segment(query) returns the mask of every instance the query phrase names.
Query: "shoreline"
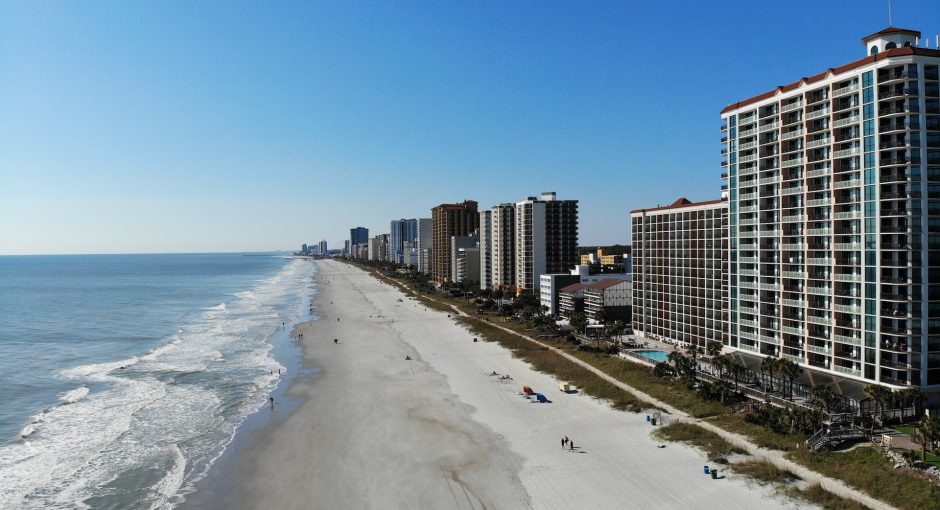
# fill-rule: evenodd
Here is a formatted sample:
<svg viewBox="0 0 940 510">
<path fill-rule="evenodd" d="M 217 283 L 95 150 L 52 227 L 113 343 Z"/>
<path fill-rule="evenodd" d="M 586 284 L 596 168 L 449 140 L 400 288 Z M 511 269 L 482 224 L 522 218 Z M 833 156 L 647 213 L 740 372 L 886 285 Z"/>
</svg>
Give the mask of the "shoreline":
<svg viewBox="0 0 940 510">
<path fill-rule="evenodd" d="M 473 333 L 360 269 L 334 261 L 317 261 L 318 292 L 314 298 L 320 320 L 299 324 L 295 331 L 301 333 L 302 367 L 286 387 L 284 396 L 300 403 L 285 416 L 245 432 L 227 463 L 219 462 L 213 479 L 187 498 L 180 508 L 252 508 L 263 506 L 346 508 L 511 508 L 644 507 L 699 508 L 717 506 L 732 509 L 795 507 L 796 503 L 773 495 L 773 488 L 755 487 L 741 476 L 715 482 L 702 475 L 703 454 L 688 446 L 672 443 L 660 449 L 642 415 L 617 411 L 587 396 L 561 393 L 553 376 L 536 372 L 496 343 L 473 341 Z M 554 402 L 534 405 L 517 394 L 523 384 L 530 384 Z M 560 438 L 567 435 L 577 444 L 574 451 L 560 449 Z M 490 376 L 491 371 L 513 374 L 512 383 Z M 315 366 L 321 371 L 296 377 Z"/>
</svg>

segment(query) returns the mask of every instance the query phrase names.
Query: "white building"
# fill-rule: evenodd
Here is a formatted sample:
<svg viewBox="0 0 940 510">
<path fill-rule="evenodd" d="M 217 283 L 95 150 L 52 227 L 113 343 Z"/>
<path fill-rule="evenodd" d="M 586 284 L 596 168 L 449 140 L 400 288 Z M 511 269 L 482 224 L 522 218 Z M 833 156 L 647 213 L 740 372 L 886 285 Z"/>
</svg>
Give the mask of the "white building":
<svg viewBox="0 0 940 510">
<path fill-rule="evenodd" d="M 492 210 L 480 211 L 479 248 L 479 280 L 481 289 L 489 289 L 493 287 L 492 256 Z"/>
<path fill-rule="evenodd" d="M 515 204 L 505 203 L 492 207 L 491 212 L 491 233 L 489 237 L 492 275 L 492 287 L 498 289 L 507 289 L 515 284 Z"/>
<path fill-rule="evenodd" d="M 554 316 L 558 314 L 558 301 L 560 289 L 573 284 L 591 285 L 604 280 L 632 281 L 633 275 L 629 273 L 599 273 L 591 274 L 589 265 L 579 264 L 568 273 L 548 274 L 540 275 L 539 293 L 541 306 L 547 309 L 547 313 Z"/>
<path fill-rule="evenodd" d="M 542 194 L 540 199 L 530 197 L 515 204 L 515 284 L 517 292 L 537 289 L 540 283 L 540 275 L 548 273 L 560 273 L 568 270 L 578 264 L 579 258 L 577 251 L 578 227 L 578 200 L 557 200 L 555 192 L 547 192 Z"/>
<path fill-rule="evenodd" d="M 940 272 L 940 129 L 940 50 L 920 48 L 920 32 L 893 27 L 863 38 L 864 57 L 730 105 L 722 110 L 723 155 L 730 210 L 730 346 L 750 353 L 789 359 L 810 370 L 898 387 L 921 386 L 940 391 L 940 293 L 932 283 Z M 747 62 L 737 62 L 737 69 L 746 74 Z"/>
<path fill-rule="evenodd" d="M 479 275 L 479 259 L 478 250 L 476 255 L 468 254 L 464 252 L 467 250 L 478 247 L 479 239 L 479 235 L 475 232 L 468 236 L 452 236 L 450 249 L 451 255 L 450 265 L 451 269 L 450 282 L 460 282 L 469 275 L 476 275 L 477 280 L 471 281 L 478 281 Z M 469 268 L 465 266 L 471 258 L 476 262 L 476 268 Z M 458 259 L 462 259 L 464 265 L 462 275 L 458 270 Z M 460 250 L 464 250 L 463 255 Z"/>
</svg>

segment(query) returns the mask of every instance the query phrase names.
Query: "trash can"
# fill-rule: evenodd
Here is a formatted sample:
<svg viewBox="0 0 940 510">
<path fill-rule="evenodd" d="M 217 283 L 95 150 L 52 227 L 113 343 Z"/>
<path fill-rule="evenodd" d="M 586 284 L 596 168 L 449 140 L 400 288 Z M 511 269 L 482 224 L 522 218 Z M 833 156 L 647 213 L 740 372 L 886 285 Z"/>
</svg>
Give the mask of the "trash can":
<svg viewBox="0 0 940 510">
<path fill-rule="evenodd" d="M 704 474 L 709 474 L 709 468 L 706 464 L 704 467 Z"/>
<path fill-rule="evenodd" d="M 646 415 L 646 421 L 649 422 L 651 421 L 651 417 L 650 415 Z"/>
<path fill-rule="evenodd" d="M 657 421 L 656 418 L 651 418 L 651 425 L 656 426 Z"/>
<path fill-rule="evenodd" d="M 717 479 L 718 477 L 718 470 L 716 469 L 712 469 L 710 473 L 712 479 Z"/>
</svg>

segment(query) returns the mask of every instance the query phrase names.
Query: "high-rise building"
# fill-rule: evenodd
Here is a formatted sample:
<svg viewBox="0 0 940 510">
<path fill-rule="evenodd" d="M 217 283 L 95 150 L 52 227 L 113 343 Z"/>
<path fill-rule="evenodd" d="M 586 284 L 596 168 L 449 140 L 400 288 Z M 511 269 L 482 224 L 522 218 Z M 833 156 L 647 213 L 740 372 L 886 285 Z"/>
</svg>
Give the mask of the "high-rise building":
<svg viewBox="0 0 940 510">
<path fill-rule="evenodd" d="M 540 287 L 540 274 L 551 273 L 561 273 L 574 267 L 580 261 L 577 251 L 578 229 L 578 200 L 557 200 L 554 191 L 541 194 L 541 199 L 530 197 L 515 204 L 515 284 L 517 292 L 531 291 Z"/>
<path fill-rule="evenodd" d="M 368 260 L 373 261 L 388 261 L 389 242 L 390 234 L 380 234 L 373 237 L 368 240 Z"/>
<path fill-rule="evenodd" d="M 418 253 L 418 271 L 427 274 L 431 274 L 431 253 L 433 234 L 433 223 L 431 218 L 419 218 L 417 221 L 417 236 L 416 250 Z"/>
<path fill-rule="evenodd" d="M 479 274 L 480 289 L 489 289 L 493 286 L 492 269 L 492 210 L 480 211 L 479 244 L 479 261 L 480 263 Z"/>
<path fill-rule="evenodd" d="M 390 224 L 390 243 L 388 257 L 389 262 L 404 263 L 404 242 L 415 242 L 417 238 L 418 219 L 401 219 L 399 220 L 392 220 Z"/>
<path fill-rule="evenodd" d="M 328 251 L 328 244 L 326 240 L 323 240 L 318 243 L 318 251 L 321 256 L 326 255 Z"/>
<path fill-rule="evenodd" d="M 509 203 L 504 203 L 491 208 L 491 233 L 489 237 L 490 244 L 492 280 L 492 287 L 496 289 L 507 289 L 515 285 L 515 204 Z"/>
<path fill-rule="evenodd" d="M 444 283 L 452 280 L 451 251 L 451 238 L 455 236 L 468 236 L 479 227 L 479 216 L 477 212 L 477 201 L 467 200 L 459 204 L 442 204 L 432 209 L 432 279 L 438 283 Z"/>
<path fill-rule="evenodd" d="M 725 270 L 727 255 L 727 203 L 721 200 L 694 203 L 682 198 L 668 206 L 631 211 L 632 231 L 633 285 L 632 326 L 638 336 L 703 347 L 710 341 L 725 341 L 727 283 Z"/>
<path fill-rule="evenodd" d="M 360 227 L 350 228 L 350 245 L 358 245 L 367 244 L 369 237 L 369 232 L 368 228 Z"/>
<path fill-rule="evenodd" d="M 940 277 L 940 50 L 918 48 L 920 32 L 892 27 L 863 38 L 865 57 L 730 105 L 721 111 L 724 176 L 729 195 L 730 251 L 730 346 L 755 354 L 789 359 L 813 371 L 898 387 L 929 386 L 940 389 L 940 287 L 929 281 Z"/>
</svg>

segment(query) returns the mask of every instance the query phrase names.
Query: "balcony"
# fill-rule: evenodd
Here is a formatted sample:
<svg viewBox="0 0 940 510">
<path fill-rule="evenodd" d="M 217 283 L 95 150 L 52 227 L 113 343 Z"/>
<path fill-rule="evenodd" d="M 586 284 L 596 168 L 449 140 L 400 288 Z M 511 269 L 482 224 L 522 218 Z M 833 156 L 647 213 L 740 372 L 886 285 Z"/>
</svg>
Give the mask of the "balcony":
<svg viewBox="0 0 940 510">
<path fill-rule="evenodd" d="M 761 133 L 777 129 L 780 125 L 778 121 L 774 121 L 774 122 L 766 124 L 759 126 L 758 131 L 759 132 Z"/>
<path fill-rule="evenodd" d="M 825 198 L 815 199 L 806 201 L 806 206 L 809 207 L 831 206 L 831 198 L 827 197 Z"/>
<path fill-rule="evenodd" d="M 862 370 L 856 369 L 850 367 L 846 367 L 838 365 L 834 365 L 833 370 L 837 372 L 842 374 L 860 377 L 862 374 Z"/>
<path fill-rule="evenodd" d="M 806 114 L 806 120 L 812 120 L 830 115 L 832 110 L 828 107 L 817 110 L 813 111 Z"/>
<path fill-rule="evenodd" d="M 755 135 L 757 131 L 756 127 L 747 130 L 743 130 L 739 132 L 739 138 L 743 138 Z"/>
<path fill-rule="evenodd" d="M 851 305 L 835 304 L 833 308 L 836 312 L 845 313 L 860 314 L 862 310 L 860 306 L 856 305 Z"/>
<path fill-rule="evenodd" d="M 805 320 L 809 323 L 826 326 L 830 326 L 832 323 L 832 317 L 823 317 L 808 315 Z"/>
<path fill-rule="evenodd" d="M 818 346 L 816 345 L 810 344 L 806 346 L 806 350 L 813 353 L 822 354 L 827 356 L 831 354 L 829 347 Z"/>
<path fill-rule="evenodd" d="M 850 242 L 848 243 L 833 243 L 833 249 L 841 251 L 846 250 L 859 250 L 862 248 L 862 244 L 858 242 Z"/>
<path fill-rule="evenodd" d="M 861 116 L 856 114 L 842 119 L 836 120 L 832 123 L 834 128 L 838 128 L 850 125 L 860 123 Z"/>
<path fill-rule="evenodd" d="M 802 99 L 793 103 L 781 106 L 781 113 L 785 113 L 803 108 L 803 104 Z"/>
<path fill-rule="evenodd" d="M 828 296 L 832 294 L 832 287 L 825 286 L 819 287 L 814 286 L 806 287 L 806 293 L 808 294 Z"/>
<path fill-rule="evenodd" d="M 782 166 L 784 168 L 789 168 L 802 165 L 806 161 L 801 157 L 795 158 L 783 161 Z"/>
<path fill-rule="evenodd" d="M 837 151 L 835 151 L 833 155 L 833 159 L 843 158 L 857 155 L 861 153 L 860 147 L 855 147 L 851 148 Z"/>
<path fill-rule="evenodd" d="M 857 187 L 861 185 L 861 179 L 856 178 L 852 179 L 848 179 L 839 181 L 835 181 L 833 184 L 833 189 L 841 189 Z"/>
<path fill-rule="evenodd" d="M 806 260 L 807 264 L 812 265 L 816 265 L 827 266 L 832 265 L 834 260 L 831 258 L 807 258 Z"/>
<path fill-rule="evenodd" d="M 840 282 L 862 282 L 862 275 L 855 273 L 836 273 L 834 276 L 834 280 Z"/>
<path fill-rule="evenodd" d="M 859 90 L 859 86 L 856 82 L 845 87 L 834 90 L 832 96 L 837 97 L 841 96 L 855 92 Z"/>
<path fill-rule="evenodd" d="M 788 140 L 803 136 L 804 132 L 804 128 L 799 128 L 799 129 L 791 131 L 786 132 L 781 135 L 781 140 Z"/>
<path fill-rule="evenodd" d="M 855 346 L 862 346 L 862 339 L 859 337 L 855 337 L 837 334 L 833 336 L 834 341 Z"/>
<path fill-rule="evenodd" d="M 823 137 L 823 138 L 807 142 L 806 147 L 807 149 L 811 149 L 829 145 L 832 143 L 832 137 L 828 136 Z"/>
<path fill-rule="evenodd" d="M 739 163 L 746 163 L 757 160 L 758 158 L 757 153 L 753 153 L 755 154 L 743 155 L 739 158 Z"/>
<path fill-rule="evenodd" d="M 813 228 L 807 230 L 807 235 L 812 236 L 832 236 L 832 228 Z"/>
</svg>

